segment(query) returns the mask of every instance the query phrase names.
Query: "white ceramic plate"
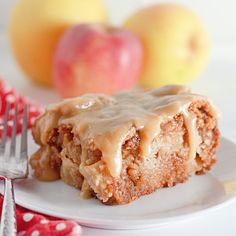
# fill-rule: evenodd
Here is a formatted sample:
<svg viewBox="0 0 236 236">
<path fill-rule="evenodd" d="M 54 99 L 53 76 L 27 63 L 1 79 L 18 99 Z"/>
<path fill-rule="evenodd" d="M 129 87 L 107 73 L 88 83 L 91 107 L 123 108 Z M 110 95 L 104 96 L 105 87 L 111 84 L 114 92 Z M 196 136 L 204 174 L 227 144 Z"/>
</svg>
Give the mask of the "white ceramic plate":
<svg viewBox="0 0 236 236">
<path fill-rule="evenodd" d="M 79 191 L 65 184 L 61 181 L 50 182 L 48 183 L 38 181 L 32 177 L 26 180 L 19 181 L 15 183 L 15 188 L 16 202 L 21 205 L 29 209 L 53 216 L 70 219 L 74 219 L 83 225 L 100 228 L 111 229 L 132 229 L 145 228 L 155 226 L 160 226 L 175 221 L 197 216 L 206 211 L 213 210 L 223 206 L 235 198 L 234 194 L 229 192 L 233 188 L 225 187 L 228 180 L 236 180 L 236 145 L 222 137 L 220 148 L 218 154 L 218 161 L 211 172 L 202 176 L 194 176 L 186 183 L 178 185 L 172 188 L 165 188 L 147 196 L 144 196 L 130 204 L 119 206 L 108 206 L 101 204 L 97 199 L 84 200 L 80 198 Z M 37 148 L 33 141 L 29 139 L 29 153 L 32 153 Z M 2 184 L 0 184 L 0 190 L 2 193 Z M 236 185 L 236 181 L 230 184 Z"/>
</svg>

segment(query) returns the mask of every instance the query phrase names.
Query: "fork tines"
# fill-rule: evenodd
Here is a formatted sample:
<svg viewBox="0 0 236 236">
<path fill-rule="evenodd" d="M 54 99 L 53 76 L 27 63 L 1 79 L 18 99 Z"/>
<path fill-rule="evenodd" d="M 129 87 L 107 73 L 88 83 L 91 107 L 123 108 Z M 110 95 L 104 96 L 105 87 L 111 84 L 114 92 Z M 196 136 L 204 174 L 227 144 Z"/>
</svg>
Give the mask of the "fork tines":
<svg viewBox="0 0 236 236">
<path fill-rule="evenodd" d="M 28 171 L 28 164 L 26 168 L 27 169 L 23 168 L 23 167 L 28 160 L 27 149 L 27 127 L 28 121 L 27 123 L 28 115 L 28 106 L 26 105 L 25 104 L 24 108 L 21 125 L 21 137 L 20 152 L 17 156 L 16 153 L 16 139 L 18 127 L 17 126 L 19 123 L 19 107 L 17 103 L 15 104 L 14 109 L 12 109 L 13 120 L 11 121 L 12 123 L 11 131 L 9 127 L 9 115 L 11 115 L 11 106 L 10 102 L 7 102 L 6 107 L 5 113 L 3 121 L 2 134 L 0 146 L 0 158 L 2 165 L 1 169 L 5 169 L 4 173 L 11 171 L 14 165 L 9 164 L 15 162 L 15 166 L 16 164 L 20 169 L 24 169 L 22 173 L 26 173 L 22 176 L 18 176 L 21 177 L 27 175 Z M 6 146 L 7 137 L 9 134 L 9 132 L 11 132 L 10 144 L 10 148 L 9 155 L 6 154 Z M 23 166 L 18 165 L 18 164 L 22 164 Z"/>
</svg>

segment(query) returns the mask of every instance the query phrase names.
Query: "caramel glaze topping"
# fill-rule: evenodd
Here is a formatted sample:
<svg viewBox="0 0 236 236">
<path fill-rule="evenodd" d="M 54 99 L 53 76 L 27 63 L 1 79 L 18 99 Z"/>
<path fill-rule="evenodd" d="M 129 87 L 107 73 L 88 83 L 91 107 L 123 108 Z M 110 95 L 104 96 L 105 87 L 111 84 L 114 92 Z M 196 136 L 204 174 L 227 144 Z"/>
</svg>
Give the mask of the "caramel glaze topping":
<svg viewBox="0 0 236 236">
<path fill-rule="evenodd" d="M 166 86 L 159 89 L 148 91 L 128 91 L 117 93 L 111 97 L 100 94 L 88 94 L 77 98 L 67 99 L 60 103 L 52 105 L 48 107 L 45 118 L 40 122 L 44 123 L 41 134 L 53 127 L 64 124 L 70 124 L 73 128 L 72 132 L 80 141 L 82 146 L 82 150 L 86 150 L 87 145 L 89 140 L 93 140 L 96 146 L 102 153 L 102 159 L 107 165 L 111 175 L 118 178 L 122 167 L 122 146 L 132 126 L 138 129 L 141 136 L 140 150 L 143 157 L 149 157 L 151 150 L 151 145 L 154 138 L 159 135 L 161 123 L 167 121 L 177 114 L 182 114 L 184 118 L 186 128 L 188 133 L 189 142 L 189 162 L 194 161 L 196 154 L 196 150 L 198 143 L 196 124 L 196 116 L 188 111 L 189 104 L 197 100 L 206 100 L 207 98 L 203 96 L 191 93 L 189 89 L 183 86 Z M 212 105 L 212 110 L 211 112 L 213 116 L 217 116 L 217 112 Z M 82 152 L 82 159 L 88 154 Z M 41 142 L 44 143 L 45 141 L 42 137 Z M 81 164 L 83 165 L 83 159 Z"/>
</svg>

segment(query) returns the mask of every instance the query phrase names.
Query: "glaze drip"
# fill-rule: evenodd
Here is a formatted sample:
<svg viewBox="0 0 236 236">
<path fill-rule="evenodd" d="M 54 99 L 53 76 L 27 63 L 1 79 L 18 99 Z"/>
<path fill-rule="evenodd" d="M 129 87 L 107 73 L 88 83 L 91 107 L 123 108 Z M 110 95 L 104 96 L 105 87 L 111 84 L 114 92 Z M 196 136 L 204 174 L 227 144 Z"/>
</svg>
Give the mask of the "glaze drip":
<svg viewBox="0 0 236 236">
<path fill-rule="evenodd" d="M 122 147 L 132 127 L 138 129 L 141 136 L 141 141 L 140 146 L 141 154 L 144 158 L 149 156 L 153 139 L 159 135 L 161 122 L 167 121 L 177 114 L 182 114 L 184 118 L 184 122 L 188 133 L 189 153 L 189 162 L 194 161 L 196 153 L 197 142 L 196 133 L 196 118 L 194 114 L 189 112 L 189 105 L 196 100 L 206 100 L 207 98 L 203 96 L 191 93 L 189 89 L 183 86 L 166 86 L 159 89 L 148 91 L 126 91 L 115 94 L 111 97 L 99 94 L 91 94 L 71 99 L 67 99 L 62 102 L 49 107 L 48 113 L 57 111 L 58 117 L 50 120 L 48 122 L 54 121 L 54 124 L 47 124 L 48 127 L 59 126 L 57 125 L 68 124 L 72 125 L 75 137 L 79 138 L 82 146 L 82 150 L 86 150 L 89 140 L 93 140 L 96 146 L 102 153 L 102 160 L 106 163 L 112 177 L 119 177 L 122 166 Z M 82 159 L 81 166 L 86 158 L 87 153 L 82 153 Z M 213 109 L 212 114 L 217 113 Z"/>
</svg>

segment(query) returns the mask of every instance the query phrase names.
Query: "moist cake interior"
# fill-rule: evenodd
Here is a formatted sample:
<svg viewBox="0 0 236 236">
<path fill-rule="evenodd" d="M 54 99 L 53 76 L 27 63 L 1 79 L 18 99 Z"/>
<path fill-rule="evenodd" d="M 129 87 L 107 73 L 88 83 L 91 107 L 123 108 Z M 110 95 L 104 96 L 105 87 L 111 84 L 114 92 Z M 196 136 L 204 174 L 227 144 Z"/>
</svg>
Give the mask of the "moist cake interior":
<svg viewBox="0 0 236 236">
<path fill-rule="evenodd" d="M 192 93 L 185 86 L 166 86 L 159 89 L 148 91 L 128 91 L 119 93 L 110 97 L 102 94 L 88 94 L 77 98 L 67 99 L 60 103 L 49 106 L 43 115 L 37 119 L 33 128 L 33 136 L 36 142 L 40 147 L 31 157 L 30 163 L 37 178 L 44 181 L 51 181 L 61 178 L 64 182 L 81 190 L 81 196 L 85 198 L 96 197 L 106 204 L 126 204 L 144 195 L 163 187 L 170 187 L 178 183 L 185 182 L 192 174 L 202 174 L 209 170 L 216 160 L 216 152 L 219 142 L 219 131 L 217 125 L 218 113 L 208 98 Z"/>
</svg>

